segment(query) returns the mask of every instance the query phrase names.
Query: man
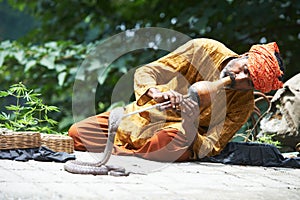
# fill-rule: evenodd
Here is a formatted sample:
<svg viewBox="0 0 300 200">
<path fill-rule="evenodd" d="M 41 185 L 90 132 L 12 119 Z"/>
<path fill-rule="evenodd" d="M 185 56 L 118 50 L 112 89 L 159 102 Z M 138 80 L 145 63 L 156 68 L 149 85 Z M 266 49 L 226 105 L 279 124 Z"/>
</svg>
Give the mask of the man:
<svg viewBox="0 0 300 200">
<path fill-rule="evenodd" d="M 282 79 L 283 71 L 279 65 L 283 64 L 279 58 L 279 50 L 275 42 L 264 45 L 254 45 L 246 54 L 238 55 L 219 42 L 211 39 L 195 39 L 188 42 L 169 54 L 136 70 L 134 82 L 136 101 L 126 106 L 125 112 L 131 112 L 152 105 L 167 101 L 171 101 L 164 111 L 152 110 L 143 112 L 124 118 L 119 127 L 116 135 L 114 153 L 120 155 L 133 155 L 152 160 L 163 161 L 184 161 L 201 158 L 218 154 L 247 120 L 253 111 L 254 104 L 253 89 L 261 90 L 263 92 L 268 92 L 282 87 Z M 69 134 L 74 140 L 76 150 L 100 152 L 104 150 L 107 138 L 109 111 L 86 119 L 73 125 L 69 130 Z M 196 102 L 183 96 L 191 85 L 200 81 L 216 81 L 226 76 L 230 76 L 233 82 L 224 89 L 217 93 L 209 106 L 204 107 L 198 106 Z"/>
</svg>

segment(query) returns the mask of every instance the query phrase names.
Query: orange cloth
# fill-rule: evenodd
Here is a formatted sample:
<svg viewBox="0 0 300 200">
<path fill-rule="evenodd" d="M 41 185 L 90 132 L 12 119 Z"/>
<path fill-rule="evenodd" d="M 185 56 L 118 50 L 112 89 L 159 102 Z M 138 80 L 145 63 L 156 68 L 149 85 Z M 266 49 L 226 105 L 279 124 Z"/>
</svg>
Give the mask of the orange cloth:
<svg viewBox="0 0 300 200">
<path fill-rule="evenodd" d="M 250 49 L 248 56 L 249 56 L 248 61 L 248 69 L 255 89 L 259 90 L 265 93 L 272 91 L 270 90 L 275 90 L 283 87 L 283 83 L 277 78 L 282 76 L 283 72 L 281 70 L 275 55 L 275 52 L 279 53 L 278 45 L 274 42 L 266 44 L 262 45 L 253 45 Z"/>
<path fill-rule="evenodd" d="M 74 141 L 74 146 L 75 150 L 83 151 L 98 152 L 103 152 L 106 146 L 106 144 L 108 136 L 108 124 L 109 112 L 106 112 L 99 115 L 90 117 L 83 120 L 79 122 L 74 124 L 69 128 L 68 133 L 73 139 Z"/>
<path fill-rule="evenodd" d="M 132 155 L 143 158 L 151 160 L 162 161 L 184 161 L 188 160 L 191 156 L 192 152 L 187 143 L 185 135 L 180 132 L 176 129 L 169 129 L 161 130 L 156 132 L 153 136 L 146 141 L 145 144 L 138 149 L 136 149 L 128 144 L 123 146 L 114 145 L 114 149 L 113 154 L 120 155 Z M 106 112 L 96 116 L 90 117 L 75 124 L 71 126 L 68 132 L 69 136 L 73 137 L 74 143 L 74 148 L 81 151 L 102 152 L 104 151 L 106 145 L 108 134 L 108 122 L 109 112 Z"/>
</svg>

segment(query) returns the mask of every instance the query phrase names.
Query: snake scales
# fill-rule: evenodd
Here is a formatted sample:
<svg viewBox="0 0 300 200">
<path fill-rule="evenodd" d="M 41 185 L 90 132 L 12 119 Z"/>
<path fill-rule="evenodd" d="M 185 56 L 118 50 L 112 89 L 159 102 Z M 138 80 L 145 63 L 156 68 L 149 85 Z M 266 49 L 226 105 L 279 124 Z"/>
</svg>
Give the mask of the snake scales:
<svg viewBox="0 0 300 200">
<path fill-rule="evenodd" d="M 76 160 L 65 162 L 67 163 L 63 166 L 65 170 L 71 173 L 78 174 L 82 174 L 103 175 L 124 176 L 128 176 L 130 172 L 126 172 L 125 168 L 117 166 L 109 165 L 105 165 L 108 161 L 112 153 L 114 141 L 116 133 L 116 132 L 121 121 L 121 119 L 125 116 L 123 115 L 124 109 L 122 108 L 115 108 L 110 112 L 109 119 L 109 125 L 108 138 L 106 146 L 104 151 L 104 155 L 102 159 L 98 162 L 85 162 Z"/>
</svg>

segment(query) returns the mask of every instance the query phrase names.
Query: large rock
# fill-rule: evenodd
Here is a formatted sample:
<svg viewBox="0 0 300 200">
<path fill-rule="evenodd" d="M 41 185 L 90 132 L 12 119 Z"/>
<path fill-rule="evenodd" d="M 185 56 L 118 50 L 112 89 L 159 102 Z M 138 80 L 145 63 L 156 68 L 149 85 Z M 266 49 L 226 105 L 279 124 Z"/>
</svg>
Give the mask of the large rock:
<svg viewBox="0 0 300 200">
<path fill-rule="evenodd" d="M 275 94 L 271 101 L 271 110 L 274 114 L 271 119 L 263 119 L 261 122 L 261 126 L 262 132 L 267 132 L 273 134 L 275 134 L 274 139 L 275 139 L 281 142 L 282 146 L 290 147 L 291 150 L 296 150 L 295 147 L 300 141 L 300 135 L 299 131 L 300 123 L 300 73 L 290 79 L 284 84 L 283 88 L 278 90 Z"/>
</svg>

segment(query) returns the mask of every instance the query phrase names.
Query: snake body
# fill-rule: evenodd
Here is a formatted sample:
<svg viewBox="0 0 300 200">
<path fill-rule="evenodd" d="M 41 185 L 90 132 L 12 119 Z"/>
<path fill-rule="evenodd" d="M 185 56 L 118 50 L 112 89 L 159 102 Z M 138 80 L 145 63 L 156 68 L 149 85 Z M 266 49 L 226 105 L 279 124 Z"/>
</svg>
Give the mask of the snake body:
<svg viewBox="0 0 300 200">
<path fill-rule="evenodd" d="M 65 165 L 64 164 L 64 169 L 68 172 L 76 174 L 83 174 L 102 175 L 125 176 L 129 175 L 129 173 L 122 167 L 110 165 L 105 165 L 108 161 L 112 153 L 115 137 L 117 130 L 123 116 L 124 109 L 122 108 L 114 108 L 110 113 L 109 118 L 109 122 L 108 137 L 103 157 L 100 161 L 96 162 L 86 162 L 75 160 L 71 161 L 67 161 Z"/>
</svg>

